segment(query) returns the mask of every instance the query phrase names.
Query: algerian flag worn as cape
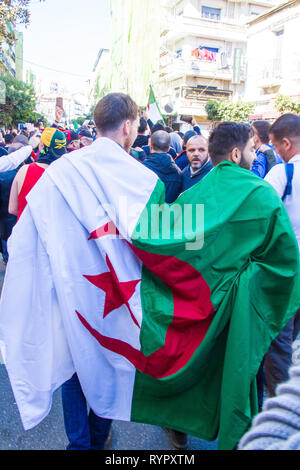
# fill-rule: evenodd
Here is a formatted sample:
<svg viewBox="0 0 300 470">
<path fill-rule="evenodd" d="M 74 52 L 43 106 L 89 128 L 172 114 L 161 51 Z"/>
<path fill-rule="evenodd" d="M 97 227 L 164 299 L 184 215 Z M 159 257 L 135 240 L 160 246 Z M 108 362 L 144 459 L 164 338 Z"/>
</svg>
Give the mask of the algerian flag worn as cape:
<svg viewBox="0 0 300 470">
<path fill-rule="evenodd" d="M 76 372 L 89 405 L 97 415 L 108 418 L 147 423 L 179 430 L 207 440 L 219 439 L 219 449 L 233 449 L 257 412 L 256 376 L 263 357 L 272 341 L 300 306 L 299 250 L 287 213 L 276 192 L 267 182 L 230 162 L 222 162 L 200 182 L 181 195 L 172 205 L 164 204 L 164 185 L 155 174 L 131 157 L 116 143 L 106 138 L 99 138 L 90 146 L 63 156 L 49 167 L 27 197 L 28 204 L 9 240 L 9 257 L 0 306 L 0 339 L 6 344 L 3 351 L 11 384 L 25 430 L 36 426 L 49 412 L 54 391 Z M 204 206 L 204 240 L 202 219 L 196 210 Z M 170 215 L 169 234 L 166 220 Z"/>
</svg>

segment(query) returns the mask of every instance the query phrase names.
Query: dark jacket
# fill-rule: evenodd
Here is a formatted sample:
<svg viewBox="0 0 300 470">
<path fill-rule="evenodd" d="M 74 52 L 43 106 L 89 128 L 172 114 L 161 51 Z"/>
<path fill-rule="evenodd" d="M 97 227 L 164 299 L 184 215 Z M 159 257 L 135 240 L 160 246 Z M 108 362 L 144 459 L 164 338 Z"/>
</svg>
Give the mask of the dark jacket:
<svg viewBox="0 0 300 470">
<path fill-rule="evenodd" d="M 134 148 L 138 147 L 142 148 L 143 146 L 147 146 L 149 141 L 150 135 L 138 135 L 132 147 Z"/>
<path fill-rule="evenodd" d="M 174 202 L 181 192 L 182 182 L 182 174 L 179 168 L 175 164 L 173 160 L 169 154 L 165 153 L 152 153 L 144 160 L 143 164 L 151 170 L 156 173 L 165 185 L 165 199 L 168 204 Z"/>
<path fill-rule="evenodd" d="M 190 170 L 190 165 L 189 165 L 183 170 L 182 175 L 182 192 L 186 191 L 188 189 L 194 185 L 201 180 L 204 176 L 210 172 L 213 167 L 210 158 L 198 171 L 192 174 Z"/>
<path fill-rule="evenodd" d="M 168 153 L 174 160 L 177 156 L 177 154 L 174 148 L 172 147 L 170 147 L 168 151 Z M 151 153 L 150 145 L 147 145 L 142 147 L 142 150 L 145 152 L 146 156 L 149 156 Z"/>
<path fill-rule="evenodd" d="M 0 238 L 3 240 L 7 240 L 11 234 L 13 228 L 17 221 L 17 216 L 13 215 L 8 212 L 8 206 L 10 194 L 11 187 L 14 179 L 19 169 L 23 163 L 18 167 L 18 168 L 4 172 L 0 172 Z"/>
<path fill-rule="evenodd" d="M 187 159 L 187 154 L 185 150 L 184 150 L 174 159 L 177 166 L 182 170 L 184 170 L 189 164 L 188 157 Z"/>
</svg>

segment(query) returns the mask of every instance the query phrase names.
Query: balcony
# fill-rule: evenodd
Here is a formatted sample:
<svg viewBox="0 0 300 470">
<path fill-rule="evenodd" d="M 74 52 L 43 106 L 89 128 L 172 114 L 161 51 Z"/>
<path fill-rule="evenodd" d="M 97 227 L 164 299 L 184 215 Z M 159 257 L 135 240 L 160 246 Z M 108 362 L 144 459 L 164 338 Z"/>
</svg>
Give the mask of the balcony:
<svg viewBox="0 0 300 470">
<path fill-rule="evenodd" d="M 246 42 L 245 26 L 235 23 L 231 20 L 226 18 L 219 20 L 215 20 L 198 17 L 190 17 L 184 16 L 172 17 L 172 16 L 165 19 L 161 32 L 161 39 L 162 43 L 174 42 L 187 36 L 203 37 L 213 39 L 217 39 L 229 41 Z"/>
<path fill-rule="evenodd" d="M 218 61 L 209 61 L 205 60 L 193 59 L 172 58 L 167 61 L 161 61 L 160 68 L 160 75 L 161 79 L 168 80 L 174 80 L 183 76 L 187 76 L 211 78 L 216 78 L 222 80 L 226 80 L 230 81 L 232 78 L 232 67 L 228 65 L 228 66 L 220 69 Z"/>
</svg>

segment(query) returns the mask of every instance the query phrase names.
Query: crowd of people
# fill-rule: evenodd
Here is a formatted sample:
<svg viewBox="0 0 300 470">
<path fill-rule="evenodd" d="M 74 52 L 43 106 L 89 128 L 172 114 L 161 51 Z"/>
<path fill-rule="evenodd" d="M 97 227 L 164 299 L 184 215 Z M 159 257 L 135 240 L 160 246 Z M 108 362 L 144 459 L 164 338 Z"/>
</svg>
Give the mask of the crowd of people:
<svg viewBox="0 0 300 470">
<path fill-rule="evenodd" d="M 103 136 L 114 140 L 126 150 L 129 158 L 134 158 L 158 176 L 165 186 L 165 202 L 172 203 L 183 193 L 204 179 L 220 162 L 229 161 L 252 173 L 272 186 L 282 200 L 290 219 L 297 241 L 300 247 L 300 117 L 293 114 L 283 115 L 272 124 L 261 119 L 250 124 L 227 122 L 219 123 L 206 139 L 194 117 L 190 129 L 183 134 L 159 122 L 153 123 L 144 111 L 133 117 L 129 115 L 122 118 L 121 123 L 114 122 L 108 107 L 102 107 L 102 114 L 95 112 L 95 121 L 87 121 L 78 131 L 61 127 L 61 112 L 58 108 L 53 126 L 44 129 L 42 126 L 29 133 L 25 130 L 4 132 L 0 144 L 0 180 L 1 200 L 0 213 L 1 238 L 3 261 L 7 263 L 9 256 L 7 241 L 26 206 L 26 196 L 50 165 L 65 154 L 93 144 L 96 139 Z M 252 427 L 239 445 L 239 449 L 295 448 L 300 449 L 300 366 L 292 365 L 292 345 L 300 329 L 298 310 L 276 339 L 272 342 L 257 374 L 257 388 L 260 413 L 254 422 Z M 97 416 L 92 410 L 88 414 L 87 405 L 76 374 L 62 386 L 65 426 L 69 441 L 68 449 L 102 448 L 108 444 L 111 421 Z M 176 448 L 186 447 L 187 435 L 178 431 L 168 430 Z M 103 99 L 111 99 L 122 99 L 121 95 L 111 94 Z M 265 388 L 270 398 L 263 403 Z M 262 284 L 262 295 L 272 295 L 272 292 L 266 292 Z"/>
</svg>

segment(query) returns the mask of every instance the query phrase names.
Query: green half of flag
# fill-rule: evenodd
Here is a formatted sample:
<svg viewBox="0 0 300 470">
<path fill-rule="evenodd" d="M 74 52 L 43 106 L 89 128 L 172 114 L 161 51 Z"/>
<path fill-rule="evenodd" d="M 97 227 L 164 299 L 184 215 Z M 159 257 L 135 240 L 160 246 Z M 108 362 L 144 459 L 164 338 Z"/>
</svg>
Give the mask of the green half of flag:
<svg viewBox="0 0 300 470">
<path fill-rule="evenodd" d="M 145 358 L 137 367 L 131 413 L 132 420 L 170 427 L 206 440 L 219 439 L 219 449 L 233 449 L 247 429 L 258 410 L 256 375 L 271 342 L 294 314 L 300 305 L 299 249 L 286 211 L 277 194 L 270 185 L 249 172 L 229 162 L 224 162 L 212 170 L 203 180 L 181 195 L 174 204 L 162 206 L 162 184 L 158 183 L 132 235 L 133 248 L 143 263 L 141 291 L 143 311 L 143 319 L 140 336 L 141 350 Z M 204 241 L 201 249 L 187 249 L 182 241 L 191 242 L 178 221 L 180 210 L 187 204 L 204 204 Z M 162 236 L 162 225 L 156 219 L 163 219 L 162 212 L 171 210 L 170 238 Z M 191 221 L 191 229 L 199 239 L 203 238 L 203 223 L 196 226 Z M 147 229 L 151 237 L 144 236 Z M 161 211 L 156 218 L 155 211 Z"/>
</svg>

